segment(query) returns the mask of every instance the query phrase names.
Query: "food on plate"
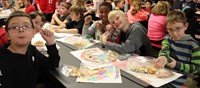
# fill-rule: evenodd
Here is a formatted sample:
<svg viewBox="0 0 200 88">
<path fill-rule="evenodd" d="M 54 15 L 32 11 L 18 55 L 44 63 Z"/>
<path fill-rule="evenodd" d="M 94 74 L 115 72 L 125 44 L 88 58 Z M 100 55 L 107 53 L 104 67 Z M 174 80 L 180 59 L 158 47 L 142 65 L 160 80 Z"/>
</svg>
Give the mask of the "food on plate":
<svg viewBox="0 0 200 88">
<path fill-rule="evenodd" d="M 73 45 L 77 46 L 81 46 L 82 47 L 87 45 L 86 41 L 77 41 L 79 42 L 75 42 Z"/>
<path fill-rule="evenodd" d="M 64 65 L 62 68 L 61 72 L 66 76 L 73 76 L 74 77 L 83 76 L 83 75 L 82 71 L 79 71 L 81 70 L 76 67 L 69 65 Z"/>
<path fill-rule="evenodd" d="M 77 68 L 73 68 L 71 72 L 70 71 L 70 75 L 75 77 L 82 76 L 84 74 Z"/>
<path fill-rule="evenodd" d="M 143 65 L 139 66 L 133 66 L 132 69 L 129 70 L 140 73 L 149 74 L 156 74 L 157 69 L 153 66 L 147 65 Z"/>
<path fill-rule="evenodd" d="M 158 78 L 168 78 L 174 76 L 175 74 L 171 71 L 165 69 L 161 69 L 159 70 L 158 70 L 156 74 Z"/>
<path fill-rule="evenodd" d="M 116 52 L 112 51 L 108 51 L 107 56 L 107 58 L 111 60 L 112 62 L 116 61 L 119 57 L 119 54 Z"/>
<path fill-rule="evenodd" d="M 38 41 L 33 44 L 34 45 L 37 47 L 44 47 L 45 46 L 45 42 L 43 41 Z"/>
</svg>

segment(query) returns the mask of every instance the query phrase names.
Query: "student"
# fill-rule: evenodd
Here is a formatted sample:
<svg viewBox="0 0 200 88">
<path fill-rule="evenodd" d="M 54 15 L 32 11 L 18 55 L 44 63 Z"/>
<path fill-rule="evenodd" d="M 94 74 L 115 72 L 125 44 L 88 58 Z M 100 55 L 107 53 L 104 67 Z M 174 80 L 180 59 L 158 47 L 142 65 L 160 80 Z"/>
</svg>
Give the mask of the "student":
<svg viewBox="0 0 200 88">
<path fill-rule="evenodd" d="M 42 36 L 46 42 L 47 52 L 49 56 L 50 57 L 47 57 L 37 50 L 36 47 L 30 44 L 31 40 L 35 34 L 34 26 L 32 21 L 29 15 L 23 12 L 18 11 L 18 12 L 11 13 L 11 14 L 8 18 L 6 24 L 6 34 L 10 40 L 11 43 L 4 46 L 0 48 L 0 57 L 1 55 L 0 62 L 0 68 L 1 72 L 0 79 L 1 87 L 4 88 L 35 88 L 36 86 L 37 78 L 41 71 L 48 72 L 49 70 L 53 70 L 54 68 L 59 66 L 59 62 L 60 58 L 58 51 L 55 44 L 54 37 L 53 33 L 48 30 L 44 30 L 40 32 Z"/>
<path fill-rule="evenodd" d="M 114 10 L 115 9 L 116 10 L 120 10 L 124 11 L 125 0 L 114 0 L 115 6 Z"/>
<path fill-rule="evenodd" d="M 1 0 L 3 1 L 2 6 L 3 4 L 3 9 L 12 9 L 10 8 L 14 7 L 15 3 L 14 0 Z"/>
<path fill-rule="evenodd" d="M 15 7 L 19 9 L 24 8 L 25 8 L 25 5 L 24 0 L 15 0 L 16 2 L 16 6 Z"/>
<path fill-rule="evenodd" d="M 169 10 L 171 11 L 174 10 L 174 6 L 173 8 L 174 4 L 174 0 L 166 0 L 166 2 L 167 2 L 169 6 Z"/>
<path fill-rule="evenodd" d="M 93 17 L 89 16 L 85 17 L 85 22 L 83 28 L 83 29 L 85 32 L 85 34 L 90 35 L 88 36 L 95 38 L 96 40 L 95 35 L 98 36 L 101 36 L 106 30 L 107 32 L 106 28 L 106 24 L 107 25 L 109 24 L 108 17 L 109 12 L 112 11 L 112 5 L 108 2 L 104 2 L 102 3 L 101 3 L 99 7 L 99 12 L 100 10 L 99 16 L 101 20 L 97 21 L 95 21 L 90 27 L 90 25 L 92 18 Z M 99 35 L 98 34 L 99 32 Z"/>
<path fill-rule="evenodd" d="M 42 28 L 45 22 L 45 18 L 41 13 L 37 12 L 33 12 L 29 13 L 29 14 L 34 24 L 34 27 L 36 31 L 34 32 L 38 33 L 41 29 L 42 31 Z"/>
<path fill-rule="evenodd" d="M 66 27 L 66 25 L 64 25 L 71 21 L 71 19 L 69 13 L 70 13 L 69 10 L 72 5 L 71 3 L 65 2 L 61 2 L 60 5 L 61 3 L 61 8 L 58 13 L 58 11 L 55 11 L 55 12 L 52 17 L 51 24 L 54 25 L 55 24 L 59 26 L 57 27 L 61 29 Z"/>
<path fill-rule="evenodd" d="M 39 12 L 44 14 L 46 21 L 50 22 L 52 18 L 52 14 L 53 15 L 55 11 L 57 6 L 58 6 L 58 0 L 35 0 L 36 5 Z"/>
<path fill-rule="evenodd" d="M 25 13 L 30 14 L 28 13 L 36 11 L 34 4 L 33 6 L 32 3 L 33 0 L 25 0 L 25 4 L 26 8 L 25 9 Z"/>
<path fill-rule="evenodd" d="M 159 54 L 159 56 L 155 61 L 155 67 L 159 68 L 163 68 L 165 66 L 184 74 L 185 75 L 176 80 L 171 83 L 173 85 L 177 88 L 177 87 L 179 88 L 184 85 L 184 83 L 189 73 L 199 73 L 200 71 L 200 48 L 197 42 L 189 35 L 185 34 L 185 30 L 187 30 L 188 24 L 186 20 L 186 18 L 183 12 L 179 11 L 171 11 L 167 16 L 166 21 L 166 25 L 169 35 L 166 35 L 162 43 L 162 48 Z"/>
<path fill-rule="evenodd" d="M 31 12 L 37 11 L 36 10 L 34 5 L 32 5 L 32 1 L 34 0 L 25 0 L 25 2 L 24 2 L 26 7 L 25 8 L 17 9 L 19 8 L 14 8 L 14 11 L 23 11 L 28 14 Z"/>
<path fill-rule="evenodd" d="M 145 8 L 143 10 L 147 13 L 145 14 L 150 15 L 152 11 L 152 0 L 147 0 L 145 4 Z"/>
<path fill-rule="evenodd" d="M 95 10 L 96 14 L 95 12 L 97 18 L 98 16 L 99 18 L 99 5 L 103 2 L 105 1 L 103 0 L 93 0 L 93 2 Z"/>
<path fill-rule="evenodd" d="M 128 53 L 130 54 L 135 53 L 141 55 L 151 55 L 151 48 L 150 41 L 147 36 L 146 33 L 139 23 L 137 22 L 130 24 L 132 23 L 129 23 L 128 19 L 124 12 L 123 12 L 120 10 L 114 10 L 110 12 L 108 16 L 109 21 L 115 29 L 121 30 L 121 31 L 125 33 L 125 38 L 124 43 L 120 44 L 113 43 L 109 42 L 107 42 L 107 39 L 110 34 L 109 32 L 105 32 L 102 36 L 102 44 L 105 45 L 105 48 L 113 50 L 118 52 L 122 54 L 126 54 Z"/>
<path fill-rule="evenodd" d="M 142 9 L 141 4 L 141 0 L 134 0 L 131 4 L 130 8 L 127 13 L 128 19 L 130 23 L 132 23 L 138 21 L 147 21 L 148 19 L 148 17 L 145 11 Z"/>
<path fill-rule="evenodd" d="M 153 7 L 152 12 L 152 13 L 149 18 L 148 23 L 148 30 L 147 34 L 151 42 L 151 46 L 152 45 L 155 52 L 155 53 L 156 58 L 158 54 L 162 46 L 161 47 L 161 43 L 165 35 L 167 34 L 165 21 L 166 19 L 166 17 L 169 12 L 169 6 L 167 2 L 165 1 L 158 1 L 158 3 Z"/>
<path fill-rule="evenodd" d="M 83 18 L 85 9 L 83 6 L 74 5 L 70 7 L 70 16 L 72 20 L 72 21 L 66 24 L 66 26 L 67 30 L 59 29 L 55 29 L 55 32 L 62 33 L 67 33 L 78 34 L 76 33 L 82 34 L 82 30 L 84 22 L 84 16 Z"/>
</svg>

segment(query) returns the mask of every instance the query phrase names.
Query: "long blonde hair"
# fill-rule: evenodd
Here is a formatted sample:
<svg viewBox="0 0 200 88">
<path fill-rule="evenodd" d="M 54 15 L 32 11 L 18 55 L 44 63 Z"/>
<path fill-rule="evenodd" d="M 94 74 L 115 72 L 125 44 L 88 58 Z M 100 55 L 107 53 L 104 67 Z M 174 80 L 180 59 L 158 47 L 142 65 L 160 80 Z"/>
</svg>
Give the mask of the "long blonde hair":
<svg viewBox="0 0 200 88">
<path fill-rule="evenodd" d="M 162 15 L 166 16 L 169 12 L 169 4 L 165 1 L 158 1 L 158 3 L 153 7 L 152 12 L 153 14 L 158 15 Z"/>
</svg>

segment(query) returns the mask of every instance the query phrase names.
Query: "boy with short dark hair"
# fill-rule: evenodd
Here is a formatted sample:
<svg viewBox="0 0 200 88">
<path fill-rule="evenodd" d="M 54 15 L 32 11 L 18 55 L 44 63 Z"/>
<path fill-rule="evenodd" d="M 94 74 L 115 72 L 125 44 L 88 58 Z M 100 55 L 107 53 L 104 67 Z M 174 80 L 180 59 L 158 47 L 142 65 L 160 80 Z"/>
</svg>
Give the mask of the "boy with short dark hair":
<svg viewBox="0 0 200 88">
<path fill-rule="evenodd" d="M 69 30 L 55 29 L 55 32 L 67 33 L 78 34 L 76 33 L 82 34 L 82 30 L 84 23 L 84 14 L 85 8 L 82 6 L 74 5 L 70 7 L 70 16 L 72 20 L 72 21 L 66 24 L 66 28 Z"/>
<path fill-rule="evenodd" d="M 70 15 L 68 14 L 70 14 L 69 10 L 72 5 L 71 3 L 65 2 L 61 2 L 60 4 L 60 8 L 56 10 L 52 17 L 51 22 L 52 25 L 56 25 L 54 24 L 58 25 L 58 28 L 61 29 L 66 27 L 65 23 L 66 24 L 69 23 L 71 20 Z"/>
<path fill-rule="evenodd" d="M 42 73 L 40 72 L 42 71 L 47 72 L 54 69 L 54 68 L 59 66 L 59 63 L 60 57 L 57 50 L 54 39 L 54 34 L 48 30 L 41 30 L 40 33 L 46 42 L 47 52 L 49 56 L 50 57 L 47 57 L 37 50 L 35 46 L 31 45 L 31 43 L 30 43 L 32 39 L 35 34 L 34 26 L 32 20 L 29 15 L 23 12 L 19 11 L 12 13 L 11 14 L 8 18 L 6 24 L 6 34 L 10 42 L 9 44 L 5 45 L 0 48 L 0 83 L 2 88 L 35 88 L 38 78 L 38 74 Z"/>
<path fill-rule="evenodd" d="M 32 12 L 36 11 L 35 6 L 32 4 L 33 0 L 25 0 L 25 7 L 26 5 L 25 9 L 25 13 L 30 14 L 28 13 Z"/>
<path fill-rule="evenodd" d="M 155 67 L 160 68 L 164 68 L 162 67 L 166 66 L 184 74 L 185 75 L 176 80 L 171 83 L 176 87 L 180 87 L 183 86 L 186 79 L 189 73 L 199 73 L 200 71 L 200 48 L 197 42 L 189 35 L 185 34 L 185 30 L 187 30 L 188 24 L 184 13 L 180 11 L 172 11 L 167 15 L 166 22 L 167 32 L 168 30 L 169 35 L 166 35 L 162 43 L 162 48 L 159 54 L 159 56 L 155 61 Z"/>
</svg>

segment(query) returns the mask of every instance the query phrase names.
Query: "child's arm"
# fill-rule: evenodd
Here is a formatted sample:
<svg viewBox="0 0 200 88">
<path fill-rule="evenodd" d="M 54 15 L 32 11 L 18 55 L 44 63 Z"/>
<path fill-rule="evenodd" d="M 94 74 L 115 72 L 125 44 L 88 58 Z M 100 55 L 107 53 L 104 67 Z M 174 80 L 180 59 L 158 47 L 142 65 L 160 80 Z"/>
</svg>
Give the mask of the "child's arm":
<svg viewBox="0 0 200 88">
<path fill-rule="evenodd" d="M 77 34 L 78 33 L 78 29 L 74 28 L 72 29 L 63 30 L 61 29 L 55 29 L 55 32 L 60 33 L 66 33 Z"/>
<path fill-rule="evenodd" d="M 198 48 L 200 47 L 196 48 L 192 50 L 192 54 L 191 63 L 185 63 L 178 61 L 176 61 L 176 65 L 175 65 L 174 69 L 185 72 L 186 73 L 200 73 L 200 48 Z"/>
<path fill-rule="evenodd" d="M 146 36 L 146 32 L 145 34 L 142 28 L 137 25 L 136 25 L 131 29 L 128 30 L 132 32 L 128 33 L 129 34 L 127 39 L 126 39 L 125 43 L 120 44 L 109 42 L 104 43 L 105 47 L 105 48 L 113 50 L 118 52 L 122 54 L 129 53 L 133 53 L 141 47 L 144 43 L 143 41 L 145 41 L 145 38 L 149 38 Z M 107 34 L 103 35 L 102 38 L 103 40 L 103 36 L 105 36 L 104 41 L 105 41 Z"/>
<path fill-rule="evenodd" d="M 56 24 L 56 22 L 59 28 L 63 28 L 66 27 L 65 24 L 67 21 L 67 20 L 62 21 L 59 19 L 57 10 L 56 10 L 52 17 L 51 24 Z"/>
<path fill-rule="evenodd" d="M 88 30 L 88 34 L 93 37 L 95 36 L 95 33 L 97 29 L 96 22 L 93 22 L 91 26 L 87 25 L 89 26 Z"/>
<path fill-rule="evenodd" d="M 59 66 L 60 57 L 58 53 L 58 51 L 56 47 L 56 45 L 54 39 L 54 34 L 49 30 L 41 30 L 40 33 L 44 39 L 47 43 L 46 42 L 47 52 L 49 56 L 48 57 L 44 56 L 43 56 L 40 58 L 38 59 L 41 59 L 40 62 L 41 60 L 40 65 L 41 69 L 45 70 L 43 71 L 47 70 L 51 70 L 54 69 L 54 68 Z"/>
<path fill-rule="evenodd" d="M 40 4 L 39 6 L 40 1 L 39 0 L 35 0 L 36 5 L 39 12 L 42 13 L 42 10 L 40 8 Z"/>
<path fill-rule="evenodd" d="M 50 21 L 51 25 L 57 24 L 56 23 L 53 17 L 54 15 L 58 15 L 54 13 L 52 17 L 51 22 Z"/>
<path fill-rule="evenodd" d="M 84 25 L 83 24 L 82 35 L 85 36 L 89 34 L 89 28 L 91 30 L 91 28 L 94 28 L 92 26 L 90 26 L 90 24 L 92 20 L 92 16 L 89 15 L 89 16 L 86 16 L 84 20 Z M 93 24 L 92 24 L 93 25 Z M 92 30 L 93 30 L 93 29 Z"/>
<path fill-rule="evenodd" d="M 52 32 L 49 30 L 41 30 L 40 34 L 41 34 L 43 38 L 47 43 L 47 45 L 51 45 L 55 44 L 55 41 L 53 40 L 55 40 L 53 32 Z"/>
<path fill-rule="evenodd" d="M 170 48 L 170 44 L 165 38 L 162 42 L 162 48 L 159 53 L 158 57 L 163 56 L 165 56 L 168 62 L 170 59 L 169 58 Z"/>
</svg>

